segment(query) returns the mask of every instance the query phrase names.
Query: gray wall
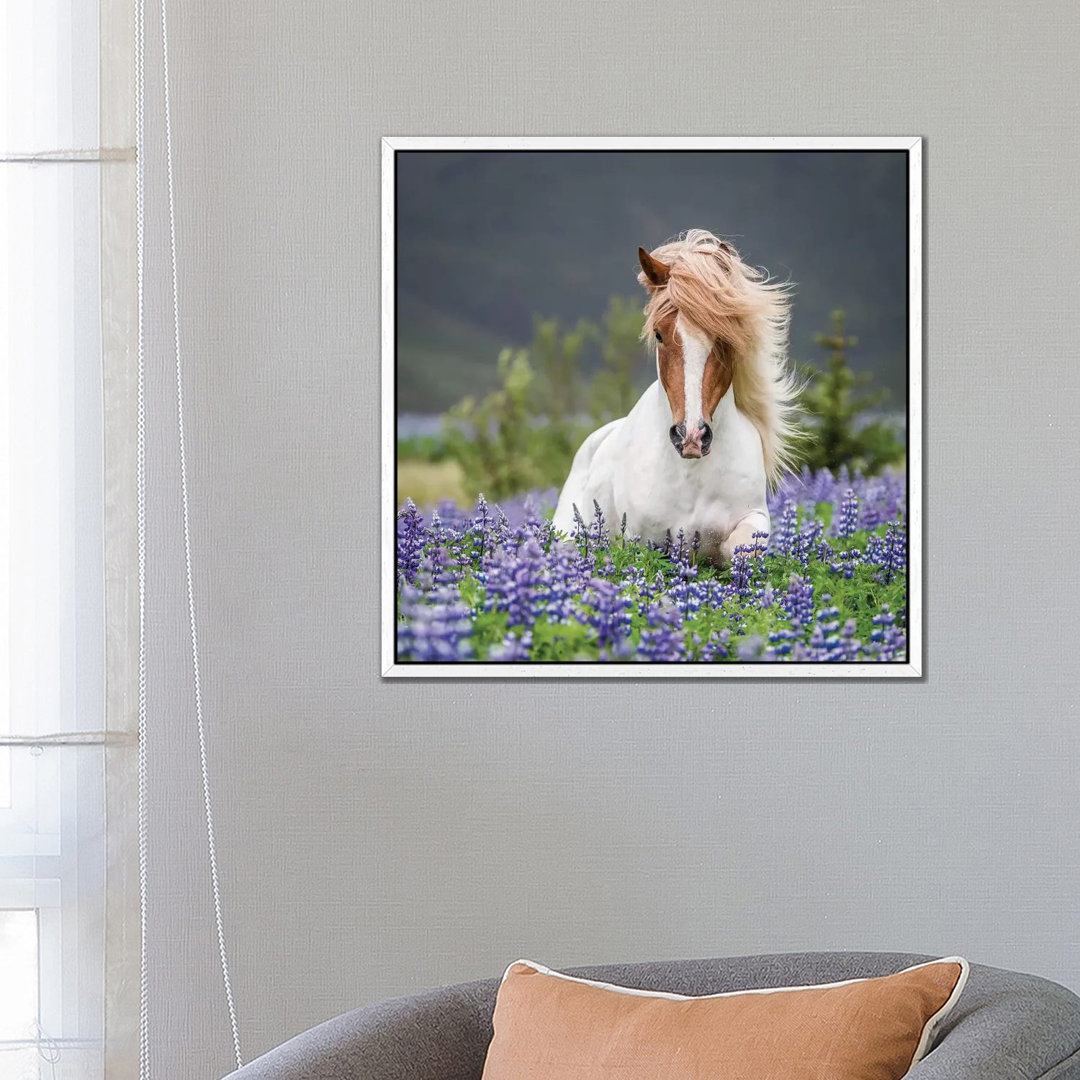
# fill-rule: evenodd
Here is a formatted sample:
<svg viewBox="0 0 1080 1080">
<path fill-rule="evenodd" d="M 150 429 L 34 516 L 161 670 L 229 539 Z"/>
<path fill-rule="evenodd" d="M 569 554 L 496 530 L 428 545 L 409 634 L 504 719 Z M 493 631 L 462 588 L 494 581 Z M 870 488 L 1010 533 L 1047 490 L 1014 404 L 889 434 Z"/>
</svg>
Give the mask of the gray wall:
<svg viewBox="0 0 1080 1080">
<path fill-rule="evenodd" d="M 522 954 L 552 965 L 791 949 L 866 948 L 945 952 L 1043 974 L 1080 989 L 1080 831 L 1076 651 L 1075 413 L 1080 402 L 1076 304 L 1078 9 L 1074 4 L 891 3 L 503 4 L 193 3 L 172 5 L 173 83 L 196 585 L 225 912 L 242 1035 L 249 1057 L 336 1011 L 418 987 L 497 973 Z M 378 680 L 379 136 L 386 134 L 921 134 L 926 138 L 928 679 L 915 683 L 382 683 Z M 231 1064 L 211 919 L 189 682 L 176 479 L 159 193 L 152 221 L 151 533 L 154 1033 L 157 1075 L 213 1077 Z"/>
</svg>

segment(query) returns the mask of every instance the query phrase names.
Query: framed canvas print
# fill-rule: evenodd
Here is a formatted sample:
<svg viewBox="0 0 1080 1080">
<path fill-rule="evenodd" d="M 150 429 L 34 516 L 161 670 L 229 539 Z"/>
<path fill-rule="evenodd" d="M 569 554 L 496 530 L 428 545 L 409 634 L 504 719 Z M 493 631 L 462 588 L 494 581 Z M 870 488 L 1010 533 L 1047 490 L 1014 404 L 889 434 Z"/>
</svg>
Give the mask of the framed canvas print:
<svg viewBox="0 0 1080 1080">
<path fill-rule="evenodd" d="M 382 673 L 389 677 L 918 677 L 922 668 L 921 459 L 921 142 L 913 138 L 409 138 L 383 140 L 382 327 Z"/>
</svg>

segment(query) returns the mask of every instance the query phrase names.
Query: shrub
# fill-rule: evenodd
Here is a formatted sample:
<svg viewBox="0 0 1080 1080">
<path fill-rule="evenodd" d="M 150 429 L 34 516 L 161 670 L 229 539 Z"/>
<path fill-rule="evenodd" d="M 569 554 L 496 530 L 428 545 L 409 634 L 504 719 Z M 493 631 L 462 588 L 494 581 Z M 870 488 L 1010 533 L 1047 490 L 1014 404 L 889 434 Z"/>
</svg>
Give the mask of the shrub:
<svg viewBox="0 0 1080 1080">
<path fill-rule="evenodd" d="M 533 340 L 528 349 L 504 349 L 497 360 L 499 385 L 482 399 L 467 397 L 452 408 L 445 418 L 442 442 L 446 455 L 461 463 L 466 487 L 496 499 L 536 487 L 562 485 L 577 449 L 596 424 L 627 413 L 638 396 L 633 372 L 643 359 L 639 339 L 642 316 L 631 302 L 613 298 L 599 327 L 584 320 L 567 329 L 557 318 L 535 320 Z M 590 349 L 598 350 L 603 367 L 590 382 L 582 372 L 583 358 Z M 590 412 L 595 422 L 586 421 Z"/>
<path fill-rule="evenodd" d="M 627 414 L 636 402 L 642 380 L 644 353 L 640 339 L 644 317 L 639 304 L 618 297 L 612 297 L 603 317 L 598 334 L 602 367 L 593 379 L 591 387 L 590 408 L 594 421 L 599 425 Z"/>
<path fill-rule="evenodd" d="M 444 427 L 444 440 L 448 453 L 461 464 L 467 486 L 486 491 L 494 498 L 542 485 L 543 478 L 531 454 L 532 415 L 529 406 L 529 396 L 536 377 L 525 350 L 502 349 L 497 360 L 499 386 L 479 401 L 469 395 L 448 412 Z"/>
</svg>

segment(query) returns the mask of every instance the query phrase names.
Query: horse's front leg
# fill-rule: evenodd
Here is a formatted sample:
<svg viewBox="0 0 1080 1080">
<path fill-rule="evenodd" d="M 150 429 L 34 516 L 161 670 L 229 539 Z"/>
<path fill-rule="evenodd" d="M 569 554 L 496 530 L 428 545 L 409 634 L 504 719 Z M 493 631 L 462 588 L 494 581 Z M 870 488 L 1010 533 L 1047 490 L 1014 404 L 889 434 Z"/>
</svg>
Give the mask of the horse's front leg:
<svg viewBox="0 0 1080 1080">
<path fill-rule="evenodd" d="M 722 561 L 725 565 L 730 563 L 737 547 L 750 547 L 758 545 L 763 545 L 766 541 L 760 538 L 755 539 L 755 534 L 768 533 L 770 529 L 770 518 L 765 512 L 755 511 L 743 518 L 731 532 L 721 546 L 721 555 Z"/>
</svg>

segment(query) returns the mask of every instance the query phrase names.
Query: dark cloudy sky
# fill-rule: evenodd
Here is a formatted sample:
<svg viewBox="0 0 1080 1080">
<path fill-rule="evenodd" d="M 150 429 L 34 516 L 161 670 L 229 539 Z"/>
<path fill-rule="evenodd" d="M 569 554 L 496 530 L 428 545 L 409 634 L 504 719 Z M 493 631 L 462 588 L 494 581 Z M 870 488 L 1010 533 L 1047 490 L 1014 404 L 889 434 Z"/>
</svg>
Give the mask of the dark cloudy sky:
<svg viewBox="0 0 1080 1080">
<path fill-rule="evenodd" d="M 853 367 L 874 374 L 874 384 L 891 389 L 890 408 L 905 408 L 907 300 L 907 164 L 903 152 L 805 151 L 759 152 L 424 152 L 397 154 L 398 408 L 439 412 L 465 393 L 486 388 L 499 346 L 529 342 L 533 317 L 558 315 L 572 323 L 580 317 L 598 320 L 611 295 L 638 297 L 636 249 L 651 248 L 686 228 L 701 227 L 734 240 L 744 259 L 796 284 L 791 339 L 792 357 L 823 360 L 813 334 L 829 329 L 829 311 L 841 306 L 860 345 L 850 353 Z M 652 377 L 643 358 L 642 385 Z"/>
</svg>

